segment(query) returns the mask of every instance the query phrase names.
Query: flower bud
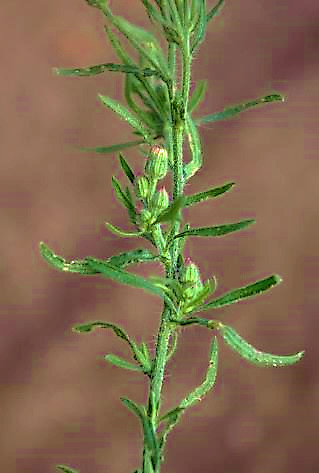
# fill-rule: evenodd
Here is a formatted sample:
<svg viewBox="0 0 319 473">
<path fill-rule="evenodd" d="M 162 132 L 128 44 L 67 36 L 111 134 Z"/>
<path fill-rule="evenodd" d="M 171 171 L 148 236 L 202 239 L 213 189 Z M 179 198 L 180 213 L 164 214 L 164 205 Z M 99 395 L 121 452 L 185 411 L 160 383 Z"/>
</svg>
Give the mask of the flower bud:
<svg viewBox="0 0 319 473">
<path fill-rule="evenodd" d="M 183 295 L 185 299 L 190 299 L 196 296 L 197 292 L 202 286 L 202 284 L 199 271 L 196 265 L 192 262 L 190 258 L 186 258 L 185 265 L 182 272 L 181 277 L 181 283 L 186 285 Z"/>
<path fill-rule="evenodd" d="M 149 180 L 146 176 L 142 175 L 141 175 L 136 178 L 134 185 L 135 185 L 135 193 L 138 199 L 145 199 L 148 195 L 149 194 L 150 186 Z"/>
<path fill-rule="evenodd" d="M 151 202 L 151 209 L 157 215 L 159 214 L 168 207 L 169 203 L 169 197 L 167 192 L 165 188 L 163 187 L 157 192 L 153 195 Z"/>
<path fill-rule="evenodd" d="M 166 149 L 165 149 L 158 145 L 155 145 L 151 148 L 148 159 L 145 166 L 145 171 L 148 176 L 152 179 L 157 179 L 155 180 L 163 179 L 166 175 L 168 171 L 168 157 Z"/>
</svg>

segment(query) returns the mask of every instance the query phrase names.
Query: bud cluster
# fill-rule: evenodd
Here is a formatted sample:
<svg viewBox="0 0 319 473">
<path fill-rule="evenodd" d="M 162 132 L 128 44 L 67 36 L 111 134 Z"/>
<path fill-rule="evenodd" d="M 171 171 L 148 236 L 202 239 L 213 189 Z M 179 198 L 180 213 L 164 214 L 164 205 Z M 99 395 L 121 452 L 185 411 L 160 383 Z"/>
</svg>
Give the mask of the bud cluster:
<svg viewBox="0 0 319 473">
<path fill-rule="evenodd" d="M 137 175 L 134 184 L 135 194 L 138 199 L 143 202 L 144 206 L 143 210 L 139 213 L 140 221 L 140 226 L 141 230 L 146 231 L 156 219 L 160 213 L 168 207 L 169 203 L 169 197 L 165 188 L 163 186 L 158 192 L 156 189 L 157 181 L 164 178 L 168 172 L 168 158 L 167 151 L 159 145 L 153 145 L 148 155 L 144 170 L 145 174 Z"/>
</svg>

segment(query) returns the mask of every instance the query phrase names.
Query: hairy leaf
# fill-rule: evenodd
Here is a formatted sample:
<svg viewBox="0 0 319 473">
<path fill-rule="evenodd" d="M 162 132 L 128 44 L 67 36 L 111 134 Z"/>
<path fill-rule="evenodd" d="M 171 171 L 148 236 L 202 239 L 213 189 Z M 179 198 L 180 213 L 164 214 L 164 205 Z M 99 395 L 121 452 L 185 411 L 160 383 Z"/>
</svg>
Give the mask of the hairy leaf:
<svg viewBox="0 0 319 473">
<path fill-rule="evenodd" d="M 255 365 L 263 367 L 279 367 L 292 365 L 299 361 L 306 351 L 301 351 L 292 355 L 276 355 L 258 350 L 251 345 L 246 341 L 230 326 L 220 323 L 219 330 L 224 339 L 227 344 L 243 358 Z"/>
</svg>

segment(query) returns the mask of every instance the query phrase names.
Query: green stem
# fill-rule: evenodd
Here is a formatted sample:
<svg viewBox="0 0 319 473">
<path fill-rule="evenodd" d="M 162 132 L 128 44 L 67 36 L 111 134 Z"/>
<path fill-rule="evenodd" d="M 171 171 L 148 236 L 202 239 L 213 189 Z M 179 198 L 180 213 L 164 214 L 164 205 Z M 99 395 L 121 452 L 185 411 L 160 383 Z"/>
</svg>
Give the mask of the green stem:
<svg viewBox="0 0 319 473">
<path fill-rule="evenodd" d="M 172 327 L 169 318 L 171 314 L 171 309 L 164 303 L 157 339 L 155 356 L 153 360 L 152 373 L 150 380 L 148 407 L 148 415 L 152 422 L 155 431 L 160 408 L 160 402 L 169 343 Z M 169 152 L 173 154 L 173 199 L 176 200 L 183 192 L 183 142 L 185 127 L 185 115 L 177 119 L 172 114 L 172 106 L 171 108 L 171 126 L 169 132 Z M 183 75 L 182 84 L 182 98 L 184 106 L 184 110 L 187 110 L 188 98 L 190 86 L 190 70 L 191 64 L 189 44 L 189 36 L 186 36 L 182 52 Z M 175 278 L 175 268 L 178 256 L 179 248 L 179 243 L 176 239 L 172 247 L 171 260 L 166 266 L 166 278 Z M 169 52 L 170 64 L 174 71 L 174 78 L 172 84 L 176 84 L 175 73 L 175 46 L 169 44 Z M 170 234 L 176 235 L 179 232 L 180 222 L 176 221 L 172 226 Z M 143 456 L 143 473 L 146 473 L 145 469 L 148 453 L 144 445 Z M 175 94 L 172 86 L 169 91 L 170 98 L 173 99 Z M 160 465 L 156 465 L 155 473 L 160 473 Z"/>
</svg>

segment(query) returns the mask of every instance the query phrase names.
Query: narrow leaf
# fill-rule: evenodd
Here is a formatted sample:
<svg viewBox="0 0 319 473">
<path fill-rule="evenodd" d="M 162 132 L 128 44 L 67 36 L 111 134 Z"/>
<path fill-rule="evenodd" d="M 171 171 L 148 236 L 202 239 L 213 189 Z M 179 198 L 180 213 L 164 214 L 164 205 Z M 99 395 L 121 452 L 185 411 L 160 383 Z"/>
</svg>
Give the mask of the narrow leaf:
<svg viewBox="0 0 319 473">
<path fill-rule="evenodd" d="M 280 276 L 275 274 L 271 276 L 244 287 L 232 290 L 229 292 L 214 300 L 209 302 L 197 310 L 204 311 L 220 307 L 234 303 L 246 298 L 252 297 L 272 288 L 281 282 L 282 280 Z"/>
<path fill-rule="evenodd" d="M 192 42 L 191 51 L 192 55 L 198 47 L 200 43 L 204 40 L 206 32 L 207 23 L 206 12 L 206 1 L 204 0 L 199 0 L 198 3 L 198 12 L 199 16 L 198 17 L 198 21 L 195 27 L 193 40 Z"/>
<path fill-rule="evenodd" d="M 235 184 L 235 182 L 231 182 L 219 187 L 213 188 L 206 191 L 191 195 L 192 196 L 186 196 L 186 201 L 183 207 L 187 207 L 195 204 L 196 203 L 216 197 L 223 194 L 224 193 L 229 191 Z"/>
<path fill-rule="evenodd" d="M 174 239 L 186 236 L 216 237 L 224 235 L 230 233 L 234 232 L 239 231 L 256 222 L 253 218 L 248 220 L 246 220 L 231 224 L 227 224 L 216 226 L 211 227 L 195 228 L 187 230 L 174 236 L 172 240 L 168 242 L 168 246 L 170 246 Z"/>
<path fill-rule="evenodd" d="M 119 155 L 120 164 L 125 174 L 133 185 L 135 178 L 135 176 L 132 170 L 122 154 L 120 152 Z"/>
<path fill-rule="evenodd" d="M 99 153 L 111 153 L 136 146 L 140 144 L 144 144 L 146 142 L 143 140 L 135 140 L 129 142 L 113 145 L 106 147 L 105 146 L 99 147 L 80 147 L 78 148 L 82 151 L 93 151 Z"/>
<path fill-rule="evenodd" d="M 103 12 L 106 16 L 108 16 L 113 26 L 115 26 L 127 39 L 131 44 L 145 59 L 150 65 L 156 69 L 164 81 L 168 81 L 169 72 L 161 50 L 157 40 L 154 35 L 144 29 L 132 24 L 120 16 L 114 16 L 108 5 L 104 5 Z M 149 54 L 147 48 L 143 47 L 143 43 L 150 43 L 154 46 L 154 50 L 152 54 Z"/>
<path fill-rule="evenodd" d="M 246 341 L 231 327 L 220 323 L 219 330 L 224 339 L 227 344 L 243 358 L 251 363 L 261 367 L 279 367 L 292 365 L 299 361 L 306 351 L 301 351 L 295 354 L 289 355 L 277 355 L 260 351 L 255 348 Z"/>
<path fill-rule="evenodd" d="M 143 371 L 143 368 L 135 364 L 133 364 L 113 354 L 109 354 L 104 356 L 104 359 L 114 365 L 121 368 L 136 371 Z"/>
<path fill-rule="evenodd" d="M 127 272 L 101 260 L 87 256 L 86 260 L 91 268 L 96 270 L 100 272 L 103 277 L 109 278 L 123 284 L 129 285 L 133 287 L 140 288 L 146 291 L 159 296 L 163 298 L 168 302 L 175 312 L 177 312 L 173 304 L 169 298 L 165 294 L 161 289 L 157 287 L 148 280 L 142 277 L 132 273 Z"/>
<path fill-rule="evenodd" d="M 215 276 L 213 276 L 213 278 L 206 281 L 202 288 L 196 296 L 195 298 L 194 298 L 185 305 L 183 307 L 183 313 L 186 314 L 196 311 L 197 307 L 201 305 L 210 295 L 214 293 L 217 287 L 217 280 Z"/>
<path fill-rule="evenodd" d="M 143 125 L 140 120 L 136 117 L 125 107 L 118 102 L 108 97 L 101 94 L 97 94 L 102 103 L 116 113 L 123 119 L 127 121 L 133 128 L 141 134 L 148 143 L 151 143 L 151 137 L 147 129 Z"/>
<path fill-rule="evenodd" d="M 134 264 L 139 263 L 156 261 L 159 260 L 160 255 L 155 255 L 148 250 L 144 248 L 140 248 L 130 251 L 121 253 L 112 257 L 107 261 L 114 266 L 123 268 L 130 264 Z"/>
<path fill-rule="evenodd" d="M 144 406 L 140 406 L 131 400 L 124 397 L 120 398 L 124 405 L 136 415 L 140 420 L 142 424 L 144 435 L 144 441 L 148 449 L 154 458 L 157 465 L 159 458 L 159 446 L 157 440 L 155 431 L 152 424 L 145 411 Z"/>
<path fill-rule="evenodd" d="M 189 146 L 191 151 L 192 157 L 191 161 L 184 166 L 183 173 L 183 178 L 185 182 L 197 172 L 201 168 L 202 164 L 202 148 L 200 138 L 197 127 L 188 112 L 186 115 L 186 130 L 188 138 Z"/>
<path fill-rule="evenodd" d="M 215 382 L 217 373 L 218 357 L 218 344 L 216 336 L 214 336 L 211 343 L 209 361 L 209 368 L 208 366 L 206 377 L 202 384 L 192 391 L 179 405 L 180 408 L 187 408 L 197 403 L 201 400 L 201 397 L 205 396 L 213 387 Z"/>
<path fill-rule="evenodd" d="M 200 119 L 195 119 L 196 124 L 203 124 L 217 121 L 227 119 L 244 111 L 261 104 L 268 103 L 276 101 L 280 101 L 282 102 L 286 99 L 282 95 L 278 94 L 271 94 L 273 95 L 268 95 L 258 99 L 242 104 L 237 105 L 229 108 L 225 108 L 222 112 L 219 112 L 199 118 Z"/>
<path fill-rule="evenodd" d="M 175 222 L 176 220 L 180 220 L 179 212 L 182 207 L 183 209 L 186 198 L 185 196 L 179 196 L 177 199 L 170 203 L 170 205 L 159 215 L 154 223 L 154 224 L 162 222 Z"/>
<path fill-rule="evenodd" d="M 208 82 L 207 80 L 199 80 L 197 83 L 190 100 L 189 102 L 188 109 L 188 113 L 191 114 L 198 106 L 202 101 L 204 99 L 207 88 Z"/>
<path fill-rule="evenodd" d="M 110 223 L 109 222 L 105 222 L 105 226 L 109 229 L 108 230 L 117 235 L 124 237 L 137 237 L 143 235 L 143 232 L 126 232 L 114 226 Z"/>
<path fill-rule="evenodd" d="M 75 470 L 71 468 L 64 465 L 56 465 L 55 467 L 59 472 L 66 473 L 80 473 L 80 471 L 79 470 Z"/>
<path fill-rule="evenodd" d="M 150 371 L 148 361 L 134 340 L 131 340 L 124 330 L 115 324 L 107 322 L 99 321 L 95 321 L 89 322 L 83 324 L 79 324 L 73 327 L 72 330 L 77 333 L 87 333 L 97 328 L 108 328 L 112 329 L 117 336 L 122 339 L 128 343 L 132 352 L 133 358 L 140 364 L 141 368 L 145 374 L 150 374 Z"/>
<path fill-rule="evenodd" d="M 113 176 L 112 177 L 112 185 L 114 189 L 117 199 L 118 197 L 119 202 L 123 204 L 123 206 L 132 211 L 135 213 L 135 208 L 131 201 L 128 198 L 124 193 L 121 188 L 119 181 Z"/>
<path fill-rule="evenodd" d="M 124 64 L 104 63 L 106 64 L 102 64 L 83 68 L 66 69 L 68 68 L 54 68 L 54 72 L 58 75 L 63 76 L 92 76 L 100 74 L 106 71 L 112 71 L 117 72 L 128 73 L 139 74 L 145 77 L 155 76 L 159 77 L 158 71 L 148 68 L 142 69 L 136 66 Z"/>
<path fill-rule="evenodd" d="M 80 260 L 76 260 L 68 262 L 63 258 L 55 254 L 42 240 L 39 244 L 39 248 L 41 256 L 46 260 L 48 264 L 61 271 L 71 272 L 76 273 L 88 275 L 96 274 L 96 271 L 89 267 L 85 261 Z"/>
<path fill-rule="evenodd" d="M 220 12 L 224 4 L 224 0 L 219 0 L 217 4 L 211 9 L 207 15 L 207 23 Z"/>
</svg>

